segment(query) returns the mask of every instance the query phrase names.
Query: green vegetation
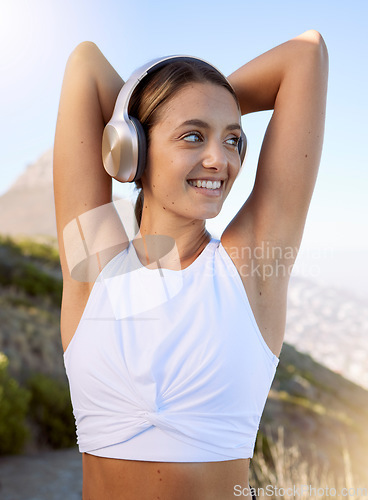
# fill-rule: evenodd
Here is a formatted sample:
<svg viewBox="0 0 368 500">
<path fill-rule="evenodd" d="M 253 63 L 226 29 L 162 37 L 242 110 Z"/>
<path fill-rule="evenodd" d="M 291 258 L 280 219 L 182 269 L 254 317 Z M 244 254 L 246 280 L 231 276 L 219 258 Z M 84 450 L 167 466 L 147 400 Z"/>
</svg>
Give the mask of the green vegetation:
<svg viewBox="0 0 368 500">
<path fill-rule="evenodd" d="M 5 286 L 10 286 L 32 296 L 39 296 L 48 297 L 52 304 L 56 305 L 60 305 L 62 292 L 62 282 L 60 278 L 55 276 L 55 271 L 60 269 L 58 253 L 55 247 L 44 243 L 39 243 L 25 239 L 16 241 L 9 238 L 0 236 L 0 285 Z"/>
<path fill-rule="evenodd" d="M 37 426 L 38 430 L 37 441 L 42 445 L 47 445 L 55 449 L 74 446 L 76 442 L 75 426 L 68 386 L 58 381 L 52 379 L 42 374 L 35 374 L 29 380 L 27 385 L 32 395 L 30 403 L 30 417 Z"/>
<path fill-rule="evenodd" d="M 8 454 L 19 453 L 22 449 L 26 441 L 29 437 L 29 432 L 25 424 L 26 415 L 30 398 L 30 394 L 28 390 L 20 387 L 16 380 L 10 377 L 7 372 L 9 362 L 6 356 L 0 352 L 0 454 Z"/>
<path fill-rule="evenodd" d="M 59 255 L 56 242 L 52 240 L 48 242 L 38 242 L 33 239 L 27 238 L 12 238 L 0 235 L 0 246 L 7 248 L 10 253 L 14 256 L 21 257 L 29 257 L 42 262 L 52 265 L 56 268 L 59 267 Z"/>
<path fill-rule="evenodd" d="M 59 321 L 62 285 L 58 251 L 55 242 L 38 241 L 0 236 L 0 349 L 6 352 L 0 354 L 0 454 L 20 453 L 29 441 L 38 447 L 59 448 L 75 446 L 76 441 L 75 426 L 67 381 L 57 381 L 53 364 L 59 353 L 61 359 L 62 353 L 59 329 Z M 42 366 L 42 370 L 53 376 L 37 373 L 37 366 Z"/>
<path fill-rule="evenodd" d="M 27 441 L 32 437 L 39 445 L 54 449 L 65 448 L 75 446 L 76 442 L 75 426 L 68 386 L 64 383 L 58 381 L 39 373 L 33 375 L 29 378 L 26 388 L 20 387 L 17 381 L 9 376 L 7 371 L 9 363 L 8 358 L 0 351 L 0 455 L 13 454 L 22 452 Z M 26 420 L 36 434 L 32 436 Z"/>
<path fill-rule="evenodd" d="M 24 263 L 20 268 L 15 269 L 11 279 L 14 286 L 25 291 L 27 293 L 33 296 L 39 296 L 41 295 L 50 297 L 52 302 L 55 304 L 60 303 L 62 290 L 62 283 L 58 280 L 50 276 L 46 273 L 40 270 L 32 263 Z"/>
</svg>

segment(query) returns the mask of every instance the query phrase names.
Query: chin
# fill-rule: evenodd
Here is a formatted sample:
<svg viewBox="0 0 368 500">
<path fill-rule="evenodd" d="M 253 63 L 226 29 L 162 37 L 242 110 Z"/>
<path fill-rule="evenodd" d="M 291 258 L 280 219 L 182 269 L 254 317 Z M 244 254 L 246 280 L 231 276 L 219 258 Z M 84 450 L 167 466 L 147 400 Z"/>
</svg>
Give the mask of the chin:
<svg viewBox="0 0 368 500">
<path fill-rule="evenodd" d="M 221 211 L 221 207 L 220 209 L 203 211 L 202 212 L 195 215 L 195 218 L 201 220 L 211 219 L 216 217 Z"/>
<path fill-rule="evenodd" d="M 209 219 L 215 218 L 218 214 L 219 216 L 220 211 L 217 211 L 217 212 L 206 216 L 205 218 L 204 216 L 204 220 Z"/>
</svg>

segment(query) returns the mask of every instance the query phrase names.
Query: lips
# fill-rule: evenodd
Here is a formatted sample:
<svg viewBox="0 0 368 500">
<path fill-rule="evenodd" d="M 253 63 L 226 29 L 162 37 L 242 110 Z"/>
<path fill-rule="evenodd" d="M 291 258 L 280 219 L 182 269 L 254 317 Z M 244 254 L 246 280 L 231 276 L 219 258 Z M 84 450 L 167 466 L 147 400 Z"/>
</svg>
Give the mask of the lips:
<svg viewBox="0 0 368 500">
<path fill-rule="evenodd" d="M 222 180 L 212 180 L 198 179 L 195 179 L 191 180 L 186 181 L 192 186 L 200 188 L 205 188 L 215 190 L 220 188 L 222 184 Z"/>
<path fill-rule="evenodd" d="M 204 186 L 199 186 L 193 185 L 189 179 L 187 182 L 191 188 L 197 192 L 199 194 L 201 194 L 210 197 L 218 197 L 222 194 L 223 181 L 211 181 L 210 180 L 212 187 L 214 182 L 218 183 L 221 182 L 220 186 L 215 188 L 211 187 L 208 188 Z M 201 185 L 203 181 L 203 183 L 207 183 L 209 181 L 201 180 Z"/>
<path fill-rule="evenodd" d="M 218 181 L 222 182 L 226 179 L 222 178 L 190 178 L 192 179 L 187 179 L 187 181 L 213 181 L 211 182 Z"/>
</svg>

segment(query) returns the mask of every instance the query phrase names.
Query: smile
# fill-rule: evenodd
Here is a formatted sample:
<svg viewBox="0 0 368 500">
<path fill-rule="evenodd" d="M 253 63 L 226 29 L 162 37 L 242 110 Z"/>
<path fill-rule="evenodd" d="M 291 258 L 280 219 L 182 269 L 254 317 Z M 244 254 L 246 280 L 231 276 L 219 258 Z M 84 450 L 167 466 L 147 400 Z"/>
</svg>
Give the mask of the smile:
<svg viewBox="0 0 368 500">
<path fill-rule="evenodd" d="M 209 196 L 221 196 L 223 181 L 219 181 L 197 180 L 187 180 L 188 184 L 196 191 L 201 194 Z"/>
<path fill-rule="evenodd" d="M 213 190 L 217 189 L 221 187 L 221 181 L 217 181 L 195 180 L 189 180 L 188 183 L 193 186 L 198 187 L 200 187 L 208 189 L 213 189 Z"/>
</svg>

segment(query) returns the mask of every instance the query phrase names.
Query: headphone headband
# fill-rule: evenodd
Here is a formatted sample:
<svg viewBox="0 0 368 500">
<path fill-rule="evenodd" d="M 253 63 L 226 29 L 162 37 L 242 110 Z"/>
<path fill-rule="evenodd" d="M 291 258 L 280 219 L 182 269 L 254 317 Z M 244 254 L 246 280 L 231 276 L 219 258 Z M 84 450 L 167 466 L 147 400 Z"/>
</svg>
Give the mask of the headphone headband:
<svg viewBox="0 0 368 500">
<path fill-rule="evenodd" d="M 213 68 L 226 78 L 219 70 L 204 60 L 196 57 L 181 55 L 172 55 L 162 58 L 158 58 L 154 59 L 135 70 L 124 85 L 121 90 L 117 98 L 113 115 L 115 114 L 115 109 L 123 111 L 124 117 L 128 117 L 128 109 L 131 97 L 134 91 L 139 84 L 146 76 L 154 71 L 156 71 L 161 67 L 165 66 L 170 61 L 189 61 L 196 60 L 206 64 L 210 67 Z"/>
<path fill-rule="evenodd" d="M 131 97 L 134 91 L 139 84 L 147 75 L 165 65 L 170 61 L 199 61 L 214 69 L 228 81 L 226 77 L 215 66 L 200 58 L 192 56 L 182 55 L 173 55 L 154 59 L 135 70 L 122 88 L 117 98 L 112 116 L 105 128 L 103 133 L 102 150 L 103 163 L 106 171 L 113 177 L 123 182 L 133 182 L 141 177 L 145 167 L 146 147 L 146 140 L 142 125 L 136 118 L 129 116 L 128 111 Z M 246 137 L 243 131 L 240 143 L 239 152 L 241 156 L 241 164 L 245 158 L 246 145 Z"/>
</svg>

